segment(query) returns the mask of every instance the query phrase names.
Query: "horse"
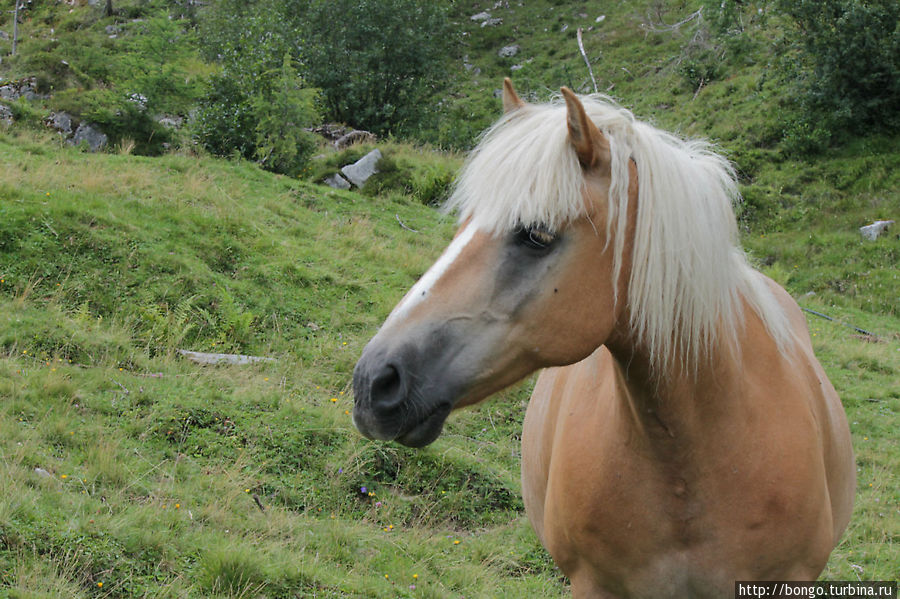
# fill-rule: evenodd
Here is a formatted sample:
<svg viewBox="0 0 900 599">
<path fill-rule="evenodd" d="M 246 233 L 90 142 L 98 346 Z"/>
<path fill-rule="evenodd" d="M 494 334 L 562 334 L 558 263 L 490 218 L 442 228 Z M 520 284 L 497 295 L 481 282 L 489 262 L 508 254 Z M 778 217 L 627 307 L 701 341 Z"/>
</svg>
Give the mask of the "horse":
<svg viewBox="0 0 900 599">
<path fill-rule="evenodd" d="M 364 349 L 354 371 L 354 424 L 363 436 L 421 448 L 437 439 L 451 410 L 471 405 L 541 369 L 524 417 L 521 468 L 523 503 L 537 536 L 566 576 L 574 598 L 733 598 L 737 581 L 816 580 L 850 520 L 855 490 L 855 465 L 847 420 L 838 395 L 815 356 L 804 316 L 788 292 L 752 267 L 739 246 L 733 204 L 739 199 L 734 168 L 707 142 L 685 140 L 644 123 L 604 95 L 580 96 L 565 88 L 547 104 L 522 102 L 507 78 L 503 88 L 504 114 L 482 137 L 461 170 L 446 206 L 459 215 L 460 226 L 449 247 L 402 299 Z"/>
</svg>

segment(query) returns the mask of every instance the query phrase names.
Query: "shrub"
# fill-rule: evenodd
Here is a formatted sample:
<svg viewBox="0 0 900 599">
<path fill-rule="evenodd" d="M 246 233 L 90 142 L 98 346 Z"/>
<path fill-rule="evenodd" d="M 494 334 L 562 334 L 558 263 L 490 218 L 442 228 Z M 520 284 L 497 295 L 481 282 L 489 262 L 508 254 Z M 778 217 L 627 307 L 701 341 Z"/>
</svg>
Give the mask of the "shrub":
<svg viewBox="0 0 900 599">
<path fill-rule="evenodd" d="M 265 169 L 295 177 L 302 170 L 315 147 L 314 137 L 303 129 L 319 121 L 315 103 L 317 91 L 304 87 L 293 66 L 289 55 L 284 55 L 281 67 L 276 71 L 253 72 L 240 63 L 229 66 L 212 79 L 210 90 L 202 101 L 197 123 L 198 137 L 205 147 L 214 154 L 225 156 L 236 154 L 248 159 L 257 160 Z"/>
<path fill-rule="evenodd" d="M 137 98 L 127 97 L 121 92 L 110 89 L 97 89 L 87 90 L 72 88 L 55 93 L 51 101 L 52 107 L 70 114 L 78 121 L 91 123 L 109 137 L 109 146 L 113 146 L 125 139 L 135 141 L 135 153 L 143 155 L 157 155 L 161 153 L 165 143 L 171 142 L 171 131 L 155 121 L 144 105 Z"/>
<path fill-rule="evenodd" d="M 802 90 L 802 119 L 790 127 L 799 147 L 814 150 L 822 146 L 822 136 L 839 136 L 844 129 L 858 130 L 860 124 L 895 130 L 900 127 L 900 4 L 893 0 L 777 0 L 777 6 L 791 19 L 796 34 L 792 44 L 800 60 L 790 62 L 791 74 Z"/>
<path fill-rule="evenodd" d="M 328 118 L 383 134 L 390 132 L 399 133 L 414 126 L 425 114 L 423 98 L 441 79 L 445 70 L 446 57 L 452 37 L 446 9 L 443 3 L 425 2 L 421 0 L 316 0 L 310 6 L 307 21 L 307 43 L 304 53 L 311 82 L 322 90 Z"/>
<path fill-rule="evenodd" d="M 297 44 L 294 29 L 290 22 L 296 2 L 239 2 L 225 0 L 205 16 L 201 29 L 205 54 L 221 62 L 222 72 L 210 78 L 208 91 L 201 100 L 196 127 L 199 140 L 211 153 L 222 156 L 237 155 L 259 162 L 267 170 L 295 176 L 302 170 L 315 146 L 314 137 L 303 129 L 318 122 L 317 91 L 306 86 L 296 67 Z"/>
</svg>

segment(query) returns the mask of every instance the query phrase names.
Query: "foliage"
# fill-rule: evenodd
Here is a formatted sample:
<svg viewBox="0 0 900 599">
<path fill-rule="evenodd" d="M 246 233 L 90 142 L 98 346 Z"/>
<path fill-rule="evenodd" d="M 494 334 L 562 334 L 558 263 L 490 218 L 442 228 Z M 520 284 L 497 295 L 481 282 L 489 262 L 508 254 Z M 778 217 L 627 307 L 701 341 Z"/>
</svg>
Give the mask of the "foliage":
<svg viewBox="0 0 900 599">
<path fill-rule="evenodd" d="M 381 142 L 378 147 L 383 156 L 378 165 L 378 172 L 370 178 L 362 188 L 362 193 L 370 197 L 381 196 L 390 196 L 400 201 L 408 197 L 422 204 L 436 206 L 440 204 L 448 197 L 456 172 L 461 165 L 461 159 L 451 154 L 438 153 L 426 145 L 391 142 Z M 340 170 L 342 166 L 353 163 L 372 150 L 373 146 L 366 144 L 357 144 L 340 151 L 323 153 L 311 163 L 309 170 L 303 176 L 310 181 L 320 183 L 329 176 Z"/>
<path fill-rule="evenodd" d="M 295 68 L 296 42 L 289 33 L 290 29 L 278 26 L 286 21 L 275 16 L 288 8 L 284 3 L 261 3 L 225 2 L 206 15 L 202 30 L 209 35 L 204 44 L 206 53 L 215 55 L 222 65 L 222 71 L 210 78 L 209 89 L 201 101 L 197 124 L 198 137 L 205 147 L 216 155 L 227 156 L 234 154 L 257 161 L 269 170 L 294 176 L 301 171 L 314 148 L 312 135 L 303 130 L 319 121 L 316 90 L 307 87 Z"/>
<path fill-rule="evenodd" d="M 172 139 L 171 131 L 157 122 L 147 108 L 143 97 L 138 95 L 127 97 L 114 90 L 108 89 L 98 89 L 84 90 L 76 88 L 71 88 L 55 93 L 51 103 L 56 110 L 67 112 L 77 121 L 84 122 L 96 127 L 108 136 L 111 146 L 126 140 L 135 141 L 135 153 L 145 155 L 159 155 L 164 145 Z"/>
<path fill-rule="evenodd" d="M 243 70 L 241 65 L 233 65 L 211 79 L 211 89 L 202 100 L 197 122 L 198 137 L 204 146 L 216 155 L 227 156 L 234 154 L 257 161 L 265 168 L 274 172 L 296 176 L 304 167 L 315 146 L 314 136 L 303 129 L 317 123 L 316 90 L 306 88 L 291 64 L 290 57 L 286 54 L 279 70 L 258 72 Z"/>
<path fill-rule="evenodd" d="M 379 133 L 410 133 L 428 113 L 424 100 L 444 78 L 447 52 L 452 48 L 453 35 L 444 4 L 419 0 L 315 0 L 310 7 L 307 20 L 308 43 L 304 55 L 311 81 L 323 91 L 328 118 Z"/>
<path fill-rule="evenodd" d="M 183 30 L 181 23 L 166 16 L 156 16 L 136 25 L 124 42 L 123 55 L 116 65 L 117 87 L 127 96 L 135 95 L 145 98 L 144 107 L 152 113 L 164 113 L 185 114 L 193 107 L 199 96 L 199 82 L 186 73 L 183 64 L 194 42 L 192 32 Z"/>
<path fill-rule="evenodd" d="M 881 130 L 897 130 L 900 126 L 900 4 L 892 0 L 777 0 L 777 7 L 792 20 L 793 27 L 792 46 L 799 52 L 799 61 L 791 61 L 792 71 L 803 91 L 804 115 L 791 134 L 799 140 L 800 151 L 819 149 L 830 136 L 843 138 L 862 127 L 875 127 Z"/>
</svg>

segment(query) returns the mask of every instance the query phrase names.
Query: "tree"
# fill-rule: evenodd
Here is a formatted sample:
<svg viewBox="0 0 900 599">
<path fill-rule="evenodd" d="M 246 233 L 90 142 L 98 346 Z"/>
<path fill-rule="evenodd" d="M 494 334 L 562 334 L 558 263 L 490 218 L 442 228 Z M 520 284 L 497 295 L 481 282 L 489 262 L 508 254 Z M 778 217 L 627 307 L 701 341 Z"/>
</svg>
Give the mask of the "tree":
<svg viewBox="0 0 900 599">
<path fill-rule="evenodd" d="M 900 4 L 895 0 L 777 0 L 777 7 L 791 19 L 796 34 L 794 44 L 800 58 L 795 64 L 795 77 L 803 84 L 806 121 L 801 126 L 828 138 L 846 128 L 857 130 L 861 125 L 882 129 L 900 129 Z"/>
<path fill-rule="evenodd" d="M 315 0 L 311 4 L 306 21 L 306 43 L 303 54 L 310 81 L 322 90 L 328 118 L 380 133 L 401 132 L 416 125 L 424 113 L 423 99 L 442 78 L 453 38 L 445 3 L 416 0 Z"/>
</svg>

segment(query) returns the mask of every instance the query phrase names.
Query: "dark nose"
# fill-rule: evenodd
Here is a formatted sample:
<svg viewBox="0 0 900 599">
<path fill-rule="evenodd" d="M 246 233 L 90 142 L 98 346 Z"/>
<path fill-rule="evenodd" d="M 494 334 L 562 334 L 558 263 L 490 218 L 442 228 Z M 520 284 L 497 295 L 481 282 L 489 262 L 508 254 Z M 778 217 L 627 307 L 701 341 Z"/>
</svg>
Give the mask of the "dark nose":
<svg viewBox="0 0 900 599">
<path fill-rule="evenodd" d="M 365 351 L 357 365 L 354 374 L 354 392 L 355 398 L 354 421 L 358 429 L 367 437 L 385 440 L 396 438 L 405 426 L 408 412 L 407 399 L 408 392 L 403 368 L 397 361 L 389 361 L 378 355 L 367 355 Z"/>
<path fill-rule="evenodd" d="M 405 399 L 403 380 L 397 365 L 387 364 L 373 378 L 370 385 L 369 397 L 371 404 L 371 408 L 379 420 L 390 420 L 402 411 Z"/>
</svg>

